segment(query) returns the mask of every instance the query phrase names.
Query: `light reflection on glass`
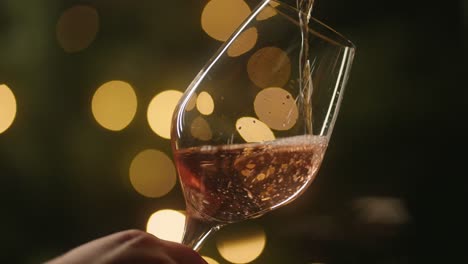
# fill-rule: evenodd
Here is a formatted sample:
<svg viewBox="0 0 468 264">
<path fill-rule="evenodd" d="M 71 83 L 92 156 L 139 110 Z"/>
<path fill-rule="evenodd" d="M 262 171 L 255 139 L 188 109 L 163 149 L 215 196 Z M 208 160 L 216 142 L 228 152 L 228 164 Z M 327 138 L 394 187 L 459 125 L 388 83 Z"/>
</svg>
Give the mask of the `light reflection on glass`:
<svg viewBox="0 0 468 264">
<path fill-rule="evenodd" d="M 279 3 L 275 2 L 271 2 L 270 1 L 269 6 L 267 6 L 257 15 L 256 19 L 259 21 L 266 20 L 278 14 L 277 13 L 277 12 L 275 8 L 273 8 L 279 5 Z"/>
<path fill-rule="evenodd" d="M 187 104 L 186 111 L 193 111 L 191 110 L 195 109 L 197 102 L 197 94 L 195 93 L 193 93 L 190 98 Z"/>
</svg>

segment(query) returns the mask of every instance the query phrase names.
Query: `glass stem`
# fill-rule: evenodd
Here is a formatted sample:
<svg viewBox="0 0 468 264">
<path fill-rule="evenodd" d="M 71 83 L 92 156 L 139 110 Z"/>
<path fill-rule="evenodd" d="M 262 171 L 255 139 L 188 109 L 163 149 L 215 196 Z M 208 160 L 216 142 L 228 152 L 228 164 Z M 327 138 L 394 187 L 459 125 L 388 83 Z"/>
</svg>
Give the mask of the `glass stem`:
<svg viewBox="0 0 468 264">
<path fill-rule="evenodd" d="M 196 251 L 200 250 L 205 240 L 211 235 L 220 229 L 224 225 L 213 221 L 206 220 L 200 217 L 195 217 L 193 210 L 187 210 L 187 214 L 186 218 L 185 229 L 182 244 L 186 245 L 190 247 Z"/>
</svg>

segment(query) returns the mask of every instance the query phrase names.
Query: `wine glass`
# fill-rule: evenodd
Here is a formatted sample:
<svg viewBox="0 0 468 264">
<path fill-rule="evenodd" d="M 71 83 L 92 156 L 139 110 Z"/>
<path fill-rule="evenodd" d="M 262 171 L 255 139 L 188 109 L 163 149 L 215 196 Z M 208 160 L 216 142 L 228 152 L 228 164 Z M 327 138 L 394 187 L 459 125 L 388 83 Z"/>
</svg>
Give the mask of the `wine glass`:
<svg viewBox="0 0 468 264">
<path fill-rule="evenodd" d="M 186 203 L 186 225 L 182 243 L 199 251 L 204 240 L 224 225 L 258 217 L 292 201 L 302 194 L 314 179 L 321 163 L 335 123 L 352 62 L 355 48 L 350 41 L 326 25 L 314 19 L 310 20 L 308 32 L 309 64 L 302 73 L 299 66 L 302 40 L 297 9 L 278 1 L 263 0 L 250 15 L 204 67 L 188 87 L 177 106 L 173 118 L 171 139 L 173 152 Z M 311 83 L 306 87 L 301 78 L 303 74 L 311 76 Z"/>
</svg>

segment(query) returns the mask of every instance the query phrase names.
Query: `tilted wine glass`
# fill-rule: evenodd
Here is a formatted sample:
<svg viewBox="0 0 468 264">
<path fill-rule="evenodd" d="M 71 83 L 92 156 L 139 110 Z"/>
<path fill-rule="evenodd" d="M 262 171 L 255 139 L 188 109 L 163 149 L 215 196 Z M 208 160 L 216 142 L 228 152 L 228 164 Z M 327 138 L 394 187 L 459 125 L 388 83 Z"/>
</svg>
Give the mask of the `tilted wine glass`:
<svg viewBox="0 0 468 264">
<path fill-rule="evenodd" d="M 298 11 L 282 2 L 264 0 L 211 59 L 188 87 L 175 110 L 172 126 L 171 137 L 173 151 L 186 203 L 186 223 L 183 243 L 198 251 L 206 238 L 224 225 L 260 216 L 297 198 L 312 182 L 321 163 L 332 132 L 352 63 L 355 48 L 351 42 L 329 27 L 314 19 L 310 20 L 308 36 L 310 66 L 305 74 L 310 74 L 312 81 L 311 89 L 305 91 L 300 81 L 299 60 L 301 49 L 301 33 L 298 21 Z M 206 108 L 198 97 L 206 98 L 210 104 Z M 249 52 L 242 51 L 249 46 L 254 46 Z"/>
</svg>

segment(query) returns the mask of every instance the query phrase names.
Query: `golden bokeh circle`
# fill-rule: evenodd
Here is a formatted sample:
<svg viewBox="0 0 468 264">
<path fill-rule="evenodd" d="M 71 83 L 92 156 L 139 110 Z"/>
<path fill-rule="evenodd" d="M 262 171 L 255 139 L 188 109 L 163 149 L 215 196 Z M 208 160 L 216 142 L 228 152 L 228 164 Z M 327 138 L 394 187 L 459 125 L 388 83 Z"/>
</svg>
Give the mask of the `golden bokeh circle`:
<svg viewBox="0 0 468 264">
<path fill-rule="evenodd" d="M 261 21 L 266 20 L 278 14 L 278 13 L 275 8 L 276 7 L 280 5 L 279 3 L 275 2 L 271 2 L 266 6 L 265 6 L 263 10 L 257 15 L 256 20 Z"/>
<path fill-rule="evenodd" d="M 242 138 L 247 142 L 261 142 L 273 140 L 275 139 L 275 135 L 267 125 L 261 121 L 255 118 L 251 117 L 241 117 L 236 122 L 236 129 Z"/>
<path fill-rule="evenodd" d="M 289 92 L 279 87 L 271 87 L 262 90 L 257 95 L 254 102 L 255 113 L 259 119 L 273 129 L 283 131 L 291 129 L 296 124 L 299 113 L 295 100 Z"/>
<path fill-rule="evenodd" d="M 249 15 L 250 15 L 251 11 L 250 7 L 242 0 L 209 0 L 202 11 L 201 22 L 202 29 L 211 37 L 220 41 L 226 41 Z"/>
<path fill-rule="evenodd" d="M 197 96 L 196 106 L 199 112 L 204 115 L 211 115 L 214 111 L 215 106 L 214 101 L 211 95 L 207 92 L 202 92 Z"/>
<path fill-rule="evenodd" d="M 137 192 L 146 197 L 155 198 L 164 196 L 172 190 L 176 183 L 176 170 L 173 162 L 166 154 L 157 150 L 149 149 L 141 152 L 133 159 L 130 165 L 129 174 L 131 184 Z"/>
<path fill-rule="evenodd" d="M 202 116 L 197 116 L 192 122 L 190 129 L 191 133 L 193 137 L 203 141 L 207 141 L 211 140 L 213 135 L 212 132 L 210 125 Z"/>
<path fill-rule="evenodd" d="M 5 84 L 1 84 L 0 87 L 0 135 L 4 132 L 11 126 L 15 119 L 17 111 L 17 104 L 15 96 L 11 89 Z"/>
<path fill-rule="evenodd" d="M 203 259 L 209 264 L 219 264 L 219 262 L 211 258 L 206 256 L 202 256 Z"/>
<path fill-rule="evenodd" d="M 252 27 L 242 32 L 233 42 L 230 46 L 227 51 L 228 56 L 233 57 L 237 57 L 242 55 L 246 53 L 252 49 L 255 45 L 257 42 L 258 36 L 258 32 L 256 28 Z"/>
<path fill-rule="evenodd" d="M 147 115 L 147 119 L 150 126 L 153 131 L 158 135 L 166 139 L 170 139 L 170 133 L 173 114 L 176 107 L 179 101 L 182 96 L 182 92 L 174 90 L 168 90 L 160 93 L 155 96 L 150 103 L 148 108 Z"/>
<path fill-rule="evenodd" d="M 71 53 L 80 51 L 88 47 L 94 40 L 99 29 L 99 17 L 96 9 L 90 6 L 82 5 L 77 5 L 65 10 L 60 17 L 56 26 L 56 35 L 59 45 L 67 52 Z"/>
<path fill-rule="evenodd" d="M 250 227 L 234 232 L 221 234 L 217 240 L 216 246 L 221 256 L 225 259 L 232 263 L 240 264 L 252 262 L 261 255 L 265 247 L 266 243 L 266 235 L 263 229 L 259 227 Z"/>
<path fill-rule="evenodd" d="M 291 62 L 286 52 L 279 48 L 275 47 L 265 47 L 254 53 L 250 58 L 247 65 L 247 70 L 250 80 L 257 86 L 261 88 L 272 87 L 282 87 L 289 81 L 291 74 Z"/>
<path fill-rule="evenodd" d="M 116 131 L 122 130 L 130 124 L 136 114 L 137 108 L 137 98 L 134 90 L 132 86 L 124 81 L 111 81 L 104 84 L 98 88 L 93 96 L 91 108 L 92 108 L 92 112 L 96 120 L 100 125 L 109 130 Z"/>
<path fill-rule="evenodd" d="M 148 220 L 146 230 L 148 233 L 152 234 L 161 239 L 174 242 L 180 243 L 182 240 L 185 223 L 185 215 L 181 212 L 169 209 L 163 209 L 165 210 L 160 210 L 152 214 Z"/>
</svg>

